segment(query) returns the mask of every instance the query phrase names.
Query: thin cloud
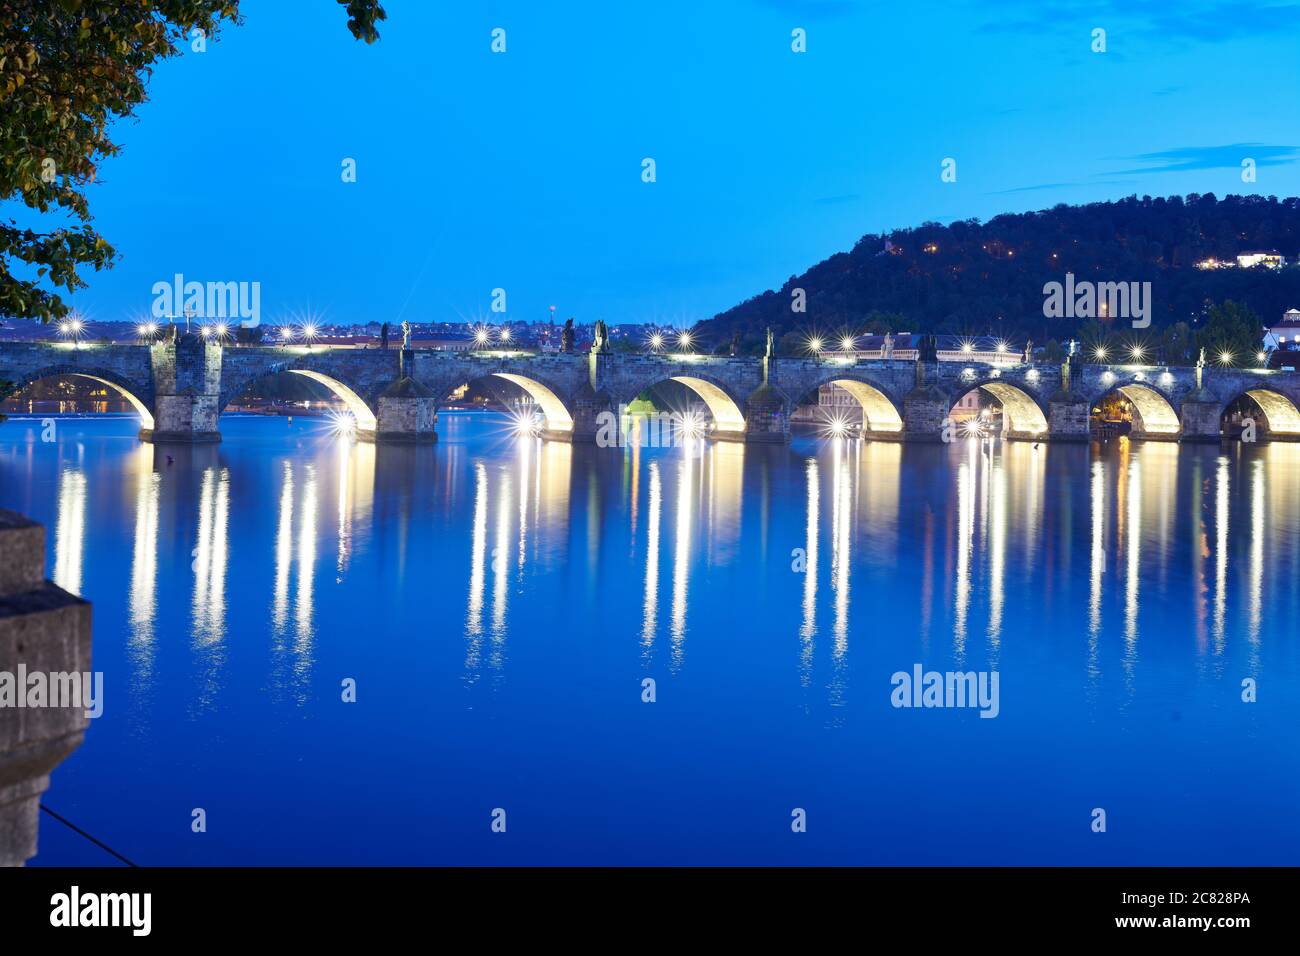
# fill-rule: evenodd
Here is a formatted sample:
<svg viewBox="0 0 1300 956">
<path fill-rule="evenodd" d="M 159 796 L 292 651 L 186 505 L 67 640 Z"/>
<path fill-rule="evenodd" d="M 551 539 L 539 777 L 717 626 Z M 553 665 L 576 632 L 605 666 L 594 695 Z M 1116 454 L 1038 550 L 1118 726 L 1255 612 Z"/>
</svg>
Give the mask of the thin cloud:
<svg viewBox="0 0 1300 956">
<path fill-rule="evenodd" d="M 1185 147 L 1130 156 L 1111 158 L 1139 162 L 1147 165 L 1119 171 L 1117 175 L 1161 173 L 1216 169 L 1239 168 L 1245 158 L 1252 158 L 1258 166 L 1280 166 L 1294 163 L 1300 159 L 1300 147 L 1251 143 L 1238 143 L 1220 146 Z"/>
</svg>

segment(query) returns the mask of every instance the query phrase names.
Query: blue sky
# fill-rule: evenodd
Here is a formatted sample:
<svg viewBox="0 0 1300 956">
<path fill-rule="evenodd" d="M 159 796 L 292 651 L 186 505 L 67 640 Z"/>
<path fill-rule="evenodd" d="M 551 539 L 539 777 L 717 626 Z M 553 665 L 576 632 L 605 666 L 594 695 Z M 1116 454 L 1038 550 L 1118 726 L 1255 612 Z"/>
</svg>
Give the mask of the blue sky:
<svg viewBox="0 0 1300 956">
<path fill-rule="evenodd" d="M 264 322 L 310 310 L 327 321 L 488 319 L 493 288 L 506 289 L 511 319 L 542 319 L 553 303 L 559 317 L 689 325 L 780 283 L 871 231 L 1147 193 L 1297 193 L 1300 138 L 1300 5 L 1254 2 L 889 4 L 854 0 L 661 0 L 653 3 L 384 1 L 389 17 L 375 46 L 355 42 L 333 0 L 244 0 L 245 25 L 155 71 L 149 102 L 115 132 L 124 152 L 105 164 L 90 194 L 97 226 L 122 255 L 114 270 L 93 275 L 73 303 L 96 319 L 118 319 L 149 311 L 152 284 L 183 272 L 187 279 L 260 281 Z M 1258 160 L 1258 182 L 1241 183 L 1240 160 Z M 1092 28 L 1107 29 L 1107 53 L 1090 52 Z M 490 53 L 492 28 L 506 29 L 507 53 Z M 791 52 L 791 30 L 807 30 L 807 53 Z M 357 160 L 357 183 L 340 181 L 344 157 Z M 957 159 L 957 182 L 939 181 L 945 157 Z M 644 157 L 657 161 L 657 183 L 640 181 Z"/>
</svg>

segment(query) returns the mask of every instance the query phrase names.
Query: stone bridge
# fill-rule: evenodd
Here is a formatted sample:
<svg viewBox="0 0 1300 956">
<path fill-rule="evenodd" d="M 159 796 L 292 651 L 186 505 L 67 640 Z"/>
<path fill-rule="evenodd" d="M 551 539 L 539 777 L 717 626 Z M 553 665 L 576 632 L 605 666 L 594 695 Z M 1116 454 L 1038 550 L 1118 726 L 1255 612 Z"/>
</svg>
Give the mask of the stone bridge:
<svg viewBox="0 0 1300 956">
<path fill-rule="evenodd" d="M 513 384 L 534 401 L 548 439 L 594 441 L 608 415 L 655 385 L 672 380 L 693 391 L 708 412 L 710 438 L 775 443 L 790 439 L 790 413 L 800 404 L 815 403 L 818 388 L 832 382 L 850 393 L 862 410 L 849 425 L 869 438 L 900 440 L 941 440 L 951 407 L 972 389 L 982 389 L 1001 404 L 1003 436 L 1010 439 L 1087 440 L 1091 408 L 1112 393 L 1122 394 L 1133 406 L 1132 438 L 1220 441 L 1224 410 L 1245 395 L 1257 405 L 1256 425 L 1260 438 L 1300 440 L 1300 373 L 1267 370 L 1088 364 L 922 362 L 841 357 L 765 358 L 694 355 L 572 354 L 495 351 L 446 352 L 426 350 L 224 346 L 188 334 L 173 342 L 135 345 L 0 343 L 0 379 L 21 387 L 49 377 L 80 376 L 102 382 L 123 394 L 142 416 L 142 440 L 187 442 L 220 440 L 219 414 L 248 387 L 272 375 L 298 374 L 324 384 L 352 410 L 360 438 L 414 443 L 436 439 L 437 410 L 459 386 L 491 378 Z"/>
</svg>

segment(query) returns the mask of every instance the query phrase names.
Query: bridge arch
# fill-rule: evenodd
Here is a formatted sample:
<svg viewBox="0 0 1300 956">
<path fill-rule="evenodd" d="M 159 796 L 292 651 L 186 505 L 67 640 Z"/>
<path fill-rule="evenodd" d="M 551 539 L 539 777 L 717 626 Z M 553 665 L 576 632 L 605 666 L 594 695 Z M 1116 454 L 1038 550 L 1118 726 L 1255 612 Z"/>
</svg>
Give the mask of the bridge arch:
<svg viewBox="0 0 1300 956">
<path fill-rule="evenodd" d="M 1221 418 L 1226 418 L 1232 415 L 1234 406 L 1240 406 L 1243 399 L 1249 399 L 1263 416 L 1264 431 L 1271 437 L 1289 440 L 1300 440 L 1300 409 L 1290 397 L 1278 391 L 1268 388 L 1251 388 L 1243 391 L 1225 404 L 1221 412 Z"/>
<path fill-rule="evenodd" d="M 423 383 L 435 397 L 439 406 L 445 405 L 450 394 L 460 387 L 495 378 L 510 383 L 523 391 L 537 406 L 542 416 L 545 431 L 559 436 L 570 435 L 575 429 L 574 412 L 570 403 L 562 398 L 563 390 L 554 383 L 516 366 L 508 365 L 499 367 L 481 369 L 472 368 L 452 376 L 445 376 L 431 383 Z"/>
<path fill-rule="evenodd" d="M 1035 438 L 1046 437 L 1048 432 L 1047 416 L 1037 397 L 1015 384 L 998 378 L 963 382 L 950 396 L 950 407 L 955 407 L 966 395 L 981 388 L 999 402 L 1004 417 L 1002 435 L 1008 438 Z"/>
<path fill-rule="evenodd" d="M 292 374 L 301 376 L 322 385 L 343 402 L 355 419 L 358 433 L 373 434 L 377 427 L 377 417 L 372 404 L 350 385 L 335 376 L 312 368 L 286 364 L 277 365 L 225 387 L 219 401 L 218 414 L 249 389 L 280 374 Z"/>
<path fill-rule="evenodd" d="M 69 365 L 54 365 L 42 368 L 18 377 L 14 394 L 41 380 L 52 378 L 84 378 L 111 387 L 125 399 L 139 415 L 142 429 L 151 430 L 156 426 L 151 405 L 151 387 L 146 390 L 110 370 Z"/>
<path fill-rule="evenodd" d="M 1135 438 L 1156 438 L 1175 439 L 1181 434 L 1182 424 L 1177 410 L 1163 392 L 1147 383 L 1136 381 L 1131 381 L 1121 384 L 1117 384 L 1093 398 L 1090 403 L 1090 409 L 1094 409 L 1109 396 L 1119 394 L 1129 403 L 1132 420 L 1131 436 Z"/>
<path fill-rule="evenodd" d="M 731 386 L 707 373 L 690 370 L 685 371 L 666 369 L 665 374 L 653 378 L 643 379 L 620 395 L 618 405 L 630 404 L 641 393 L 662 383 L 672 381 L 685 386 L 698 396 L 708 409 L 714 424 L 712 435 L 716 437 L 742 438 L 746 429 L 742 400 L 733 393 Z"/>
<path fill-rule="evenodd" d="M 827 385 L 833 385 L 847 392 L 860 408 L 862 413 L 862 429 L 864 433 L 880 435 L 902 434 L 904 426 L 898 403 L 886 388 L 864 376 L 838 372 L 826 376 L 803 395 L 797 396 L 793 404 L 800 404 L 811 400 L 817 402 L 820 389 Z"/>
</svg>

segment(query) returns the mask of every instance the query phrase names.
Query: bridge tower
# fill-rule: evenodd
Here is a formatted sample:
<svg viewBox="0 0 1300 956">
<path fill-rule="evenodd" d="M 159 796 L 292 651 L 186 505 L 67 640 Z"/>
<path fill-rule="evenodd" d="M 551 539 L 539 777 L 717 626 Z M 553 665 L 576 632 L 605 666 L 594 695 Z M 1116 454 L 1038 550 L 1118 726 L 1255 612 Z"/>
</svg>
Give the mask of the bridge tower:
<svg viewBox="0 0 1300 956">
<path fill-rule="evenodd" d="M 191 332 L 179 336 L 175 342 L 161 342 L 150 346 L 155 398 L 154 429 L 141 429 L 140 439 L 157 442 L 219 442 L 221 437 L 218 425 L 222 367 L 222 348 Z"/>
</svg>

